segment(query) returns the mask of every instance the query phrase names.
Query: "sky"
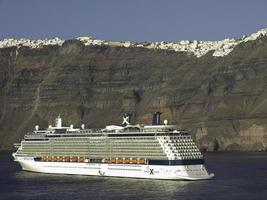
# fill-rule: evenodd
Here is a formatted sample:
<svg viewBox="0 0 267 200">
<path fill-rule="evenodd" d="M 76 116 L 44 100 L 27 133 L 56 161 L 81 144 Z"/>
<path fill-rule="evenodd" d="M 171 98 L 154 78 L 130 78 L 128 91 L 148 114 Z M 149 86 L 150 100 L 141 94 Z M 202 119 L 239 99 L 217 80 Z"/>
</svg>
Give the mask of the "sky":
<svg viewBox="0 0 267 200">
<path fill-rule="evenodd" d="M 228 37 L 232 38 L 250 34 L 263 28 L 267 28 L 267 0 L 0 0 L 0 40 L 6 38 L 18 38 L 41 39 L 58 37 L 64 39 L 69 39 L 81 36 L 92 36 L 93 38 L 118 41 L 133 41 L 137 42 L 146 41 L 169 41 L 192 40 L 220 40 Z"/>
</svg>

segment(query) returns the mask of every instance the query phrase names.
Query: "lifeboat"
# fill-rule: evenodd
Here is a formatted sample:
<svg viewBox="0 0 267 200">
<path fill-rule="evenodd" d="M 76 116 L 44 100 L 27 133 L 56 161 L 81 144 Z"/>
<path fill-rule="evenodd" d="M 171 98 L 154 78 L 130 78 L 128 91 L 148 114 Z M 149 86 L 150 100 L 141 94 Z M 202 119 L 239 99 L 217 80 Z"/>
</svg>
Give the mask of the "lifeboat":
<svg viewBox="0 0 267 200">
<path fill-rule="evenodd" d="M 68 156 L 64 156 L 63 158 L 63 162 L 70 162 L 70 157 Z"/>
<path fill-rule="evenodd" d="M 59 156 L 57 160 L 57 161 L 62 162 L 63 162 L 63 156 Z"/>
<path fill-rule="evenodd" d="M 124 158 L 123 161 L 124 164 L 130 164 L 130 159 L 128 158 Z"/>
<path fill-rule="evenodd" d="M 116 159 L 115 158 L 111 158 L 111 163 L 116 163 Z"/>
<path fill-rule="evenodd" d="M 57 156 L 52 156 L 52 162 L 57 162 L 57 158 L 58 160 Z"/>
<path fill-rule="evenodd" d="M 118 158 L 117 160 L 116 158 L 116 164 L 122 164 L 123 163 L 123 159 L 122 158 Z"/>
<path fill-rule="evenodd" d="M 47 156 L 42 156 L 42 161 L 46 162 L 47 160 Z"/>
<path fill-rule="evenodd" d="M 78 162 L 84 162 L 85 159 L 84 156 L 79 156 L 78 158 Z"/>
<path fill-rule="evenodd" d="M 139 164 L 145 164 L 145 159 L 141 159 L 143 158 L 137 160 L 138 165 Z"/>
<path fill-rule="evenodd" d="M 48 162 L 51 162 L 52 161 L 52 157 L 50 156 L 48 156 L 47 159 Z"/>
<path fill-rule="evenodd" d="M 78 157 L 76 156 L 71 156 L 70 158 L 70 162 L 78 162 Z"/>
<path fill-rule="evenodd" d="M 130 158 L 130 164 L 137 164 L 137 159 L 132 158 L 131 160 Z"/>
</svg>

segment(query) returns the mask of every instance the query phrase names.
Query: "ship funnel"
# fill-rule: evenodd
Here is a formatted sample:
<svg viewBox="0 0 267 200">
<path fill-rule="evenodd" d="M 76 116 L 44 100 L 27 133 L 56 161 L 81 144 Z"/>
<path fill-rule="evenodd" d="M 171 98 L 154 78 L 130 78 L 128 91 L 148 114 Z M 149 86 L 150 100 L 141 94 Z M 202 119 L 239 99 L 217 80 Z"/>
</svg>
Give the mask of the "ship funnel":
<svg viewBox="0 0 267 200">
<path fill-rule="evenodd" d="M 160 117 L 161 113 L 159 112 L 154 112 L 153 114 L 153 118 L 152 125 L 160 125 Z"/>
<path fill-rule="evenodd" d="M 60 113 L 59 115 L 56 119 L 56 126 L 57 128 L 61 128 L 62 126 L 62 118 L 60 117 Z"/>
<path fill-rule="evenodd" d="M 123 117 L 123 120 L 122 125 L 125 126 L 129 125 L 131 122 L 131 114 L 129 114 L 125 113 Z"/>
</svg>

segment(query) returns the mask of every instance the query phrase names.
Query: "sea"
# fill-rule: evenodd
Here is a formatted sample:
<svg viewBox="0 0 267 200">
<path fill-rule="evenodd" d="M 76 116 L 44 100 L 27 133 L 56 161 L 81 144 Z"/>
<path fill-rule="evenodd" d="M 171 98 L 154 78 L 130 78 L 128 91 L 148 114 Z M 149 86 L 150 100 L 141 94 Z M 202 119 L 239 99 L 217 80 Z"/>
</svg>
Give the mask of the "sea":
<svg viewBox="0 0 267 200">
<path fill-rule="evenodd" d="M 92 176 L 44 174 L 22 171 L 18 163 L 14 162 L 11 155 L 12 152 L 0 152 L 0 200 L 24 200 L 29 199 L 52 200 L 56 199 L 63 200 L 92 200 L 99 199 L 122 200 L 128 199 L 135 200 L 166 200 L 171 199 L 184 200 L 207 199 L 218 200 L 223 199 L 228 200 L 232 199 L 245 200 L 267 200 L 267 152 L 243 153 L 232 152 L 222 153 L 205 153 L 206 165 L 209 171 L 215 174 L 215 178 L 211 180 L 194 181 L 162 180 L 135 179 L 129 178 L 96 177 Z"/>
</svg>

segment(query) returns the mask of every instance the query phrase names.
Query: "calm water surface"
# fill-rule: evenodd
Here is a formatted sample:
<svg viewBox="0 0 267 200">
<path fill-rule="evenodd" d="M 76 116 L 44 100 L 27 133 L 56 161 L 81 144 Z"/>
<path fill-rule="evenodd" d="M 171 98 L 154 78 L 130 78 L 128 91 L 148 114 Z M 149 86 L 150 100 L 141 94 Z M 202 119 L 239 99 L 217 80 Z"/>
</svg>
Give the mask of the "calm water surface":
<svg viewBox="0 0 267 200">
<path fill-rule="evenodd" d="M 127 199 L 178 199 L 182 200 L 193 199 L 238 199 L 242 200 L 251 199 L 267 200 L 267 153 L 210 153 L 205 155 L 206 159 L 206 165 L 210 172 L 214 172 L 216 176 L 214 180 L 200 181 L 170 181 L 137 179 L 100 177 L 65 175 L 56 175 L 36 173 L 22 171 L 17 163 L 13 162 L 11 156 L 11 152 L 0 152 L 0 200 L 13 199 L 23 200 L 26 199 L 45 199 L 49 200 L 58 199 L 64 200 L 93 199 L 118 199 L 122 200 Z"/>
</svg>

